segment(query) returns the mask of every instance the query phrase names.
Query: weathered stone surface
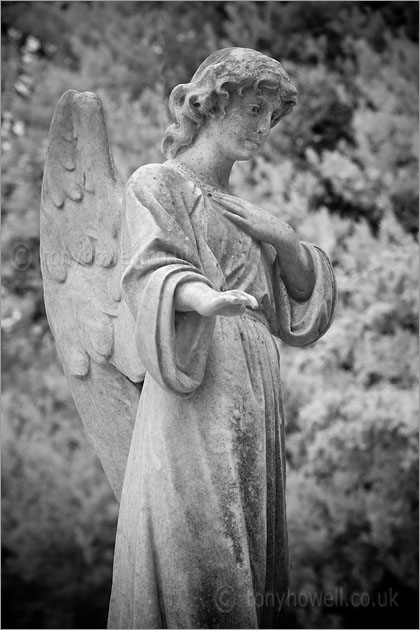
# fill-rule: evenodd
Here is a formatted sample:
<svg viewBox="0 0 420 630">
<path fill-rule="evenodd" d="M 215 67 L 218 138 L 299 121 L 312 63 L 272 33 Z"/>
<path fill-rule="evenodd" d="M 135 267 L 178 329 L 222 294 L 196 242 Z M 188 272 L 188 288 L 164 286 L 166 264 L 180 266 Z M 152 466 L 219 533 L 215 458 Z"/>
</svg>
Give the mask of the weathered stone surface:
<svg viewBox="0 0 420 630">
<path fill-rule="evenodd" d="M 229 177 L 234 161 L 251 159 L 267 138 L 272 126 L 291 110 L 297 95 L 280 63 L 248 49 L 225 49 L 212 54 L 197 71 L 190 83 L 174 88 L 170 102 L 175 124 L 168 128 L 162 145 L 168 161 L 139 168 L 131 177 L 125 189 L 125 221 L 121 221 L 120 195 L 106 140 L 106 130 L 95 98 L 82 96 L 87 112 L 70 100 L 62 122 L 53 121 L 44 187 L 43 252 L 49 252 L 53 243 L 69 255 L 64 271 L 51 276 L 44 253 L 44 276 L 49 317 L 83 419 L 94 440 L 118 495 L 124 471 L 109 618 L 109 628 L 271 628 L 273 609 L 260 603 L 280 601 L 288 585 L 288 560 L 285 494 L 285 453 L 278 338 L 291 345 L 300 346 L 315 342 L 331 325 L 336 295 L 334 276 L 326 255 L 314 245 L 299 242 L 292 228 L 274 216 L 229 193 Z M 72 121 L 90 121 L 83 146 L 75 153 L 70 147 L 58 166 L 55 147 L 58 132 L 71 136 Z M 102 235 L 106 261 L 96 263 L 97 234 Z M 139 400 L 139 387 L 130 382 L 144 378 L 132 438 L 133 412 Z M 77 229 L 66 217 L 79 209 Z M 73 175 L 83 194 L 75 200 Z M 115 407 L 115 400 L 125 404 L 125 413 Z M 89 150 L 98 153 L 89 167 Z"/>
</svg>

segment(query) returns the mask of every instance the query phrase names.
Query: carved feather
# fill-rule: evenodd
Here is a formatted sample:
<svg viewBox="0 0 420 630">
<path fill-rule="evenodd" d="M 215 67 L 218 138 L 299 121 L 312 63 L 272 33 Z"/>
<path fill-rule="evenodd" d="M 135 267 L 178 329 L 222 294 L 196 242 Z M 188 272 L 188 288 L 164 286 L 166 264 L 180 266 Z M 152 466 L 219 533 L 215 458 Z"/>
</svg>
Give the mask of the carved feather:
<svg viewBox="0 0 420 630">
<path fill-rule="evenodd" d="M 62 96 L 57 106 L 50 128 L 41 199 L 41 263 L 47 316 L 76 405 L 115 494 L 119 499 L 145 370 L 134 347 L 135 322 L 121 295 L 122 264 L 120 250 L 123 186 L 116 170 L 110 150 L 103 108 L 100 99 L 93 93 L 70 90 Z"/>
</svg>

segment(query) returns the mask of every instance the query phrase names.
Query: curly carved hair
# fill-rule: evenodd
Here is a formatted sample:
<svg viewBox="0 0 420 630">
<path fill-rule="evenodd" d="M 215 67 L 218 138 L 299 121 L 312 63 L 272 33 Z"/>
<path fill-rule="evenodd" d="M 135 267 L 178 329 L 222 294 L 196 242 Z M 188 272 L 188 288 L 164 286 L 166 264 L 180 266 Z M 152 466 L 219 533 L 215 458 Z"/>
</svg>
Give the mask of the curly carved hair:
<svg viewBox="0 0 420 630">
<path fill-rule="evenodd" d="M 174 158 L 180 150 L 183 150 L 193 143 L 209 114 L 214 113 L 224 116 L 230 95 L 237 91 L 240 95 L 246 88 L 255 88 L 261 92 L 268 91 L 278 95 L 282 117 L 288 114 L 297 102 L 297 92 L 281 63 L 253 49 L 232 47 L 219 50 L 211 54 L 199 67 L 189 83 L 176 86 L 171 92 L 169 100 L 169 109 L 175 122 L 166 129 L 161 148 L 164 155 L 168 158 Z"/>
</svg>

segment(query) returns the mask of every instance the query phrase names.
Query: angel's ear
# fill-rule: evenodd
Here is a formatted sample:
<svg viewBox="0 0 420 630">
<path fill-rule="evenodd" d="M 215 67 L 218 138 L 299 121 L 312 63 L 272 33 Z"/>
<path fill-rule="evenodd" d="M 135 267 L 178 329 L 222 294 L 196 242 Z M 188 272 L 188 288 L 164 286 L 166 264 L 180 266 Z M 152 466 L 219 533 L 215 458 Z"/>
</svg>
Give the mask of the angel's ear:
<svg viewBox="0 0 420 630">
<path fill-rule="evenodd" d="M 208 97 L 207 102 L 207 113 L 209 117 L 214 119 L 219 117 L 223 111 L 220 105 L 220 97 L 216 92 L 212 92 Z"/>
<path fill-rule="evenodd" d="M 199 115 L 203 115 L 206 110 L 206 101 L 202 94 L 196 92 L 190 94 L 188 98 L 188 103 L 192 110 L 196 112 Z"/>
<path fill-rule="evenodd" d="M 220 117 L 221 111 L 221 110 L 219 107 L 215 106 L 209 110 L 208 115 L 210 118 L 215 119 L 219 117 Z"/>
</svg>

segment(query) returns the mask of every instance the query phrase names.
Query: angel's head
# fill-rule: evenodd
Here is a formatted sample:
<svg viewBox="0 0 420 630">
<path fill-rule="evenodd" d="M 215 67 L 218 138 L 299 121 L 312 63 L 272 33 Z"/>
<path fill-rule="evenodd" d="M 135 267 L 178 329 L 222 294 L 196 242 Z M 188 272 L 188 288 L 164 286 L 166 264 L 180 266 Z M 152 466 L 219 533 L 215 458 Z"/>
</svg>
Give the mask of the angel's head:
<svg viewBox="0 0 420 630">
<path fill-rule="evenodd" d="M 297 92 L 282 65 L 277 61 L 257 51 L 246 48 L 225 48 L 212 53 L 199 67 L 188 84 L 180 84 L 172 90 L 169 101 L 170 112 L 175 121 L 166 131 L 162 144 L 162 151 L 167 158 L 173 158 L 194 143 L 201 131 L 214 120 L 223 120 L 231 107 L 237 106 L 242 99 L 246 107 L 251 108 L 255 102 L 255 107 L 265 103 L 270 109 L 270 129 L 297 104 Z"/>
</svg>

